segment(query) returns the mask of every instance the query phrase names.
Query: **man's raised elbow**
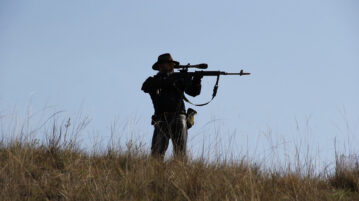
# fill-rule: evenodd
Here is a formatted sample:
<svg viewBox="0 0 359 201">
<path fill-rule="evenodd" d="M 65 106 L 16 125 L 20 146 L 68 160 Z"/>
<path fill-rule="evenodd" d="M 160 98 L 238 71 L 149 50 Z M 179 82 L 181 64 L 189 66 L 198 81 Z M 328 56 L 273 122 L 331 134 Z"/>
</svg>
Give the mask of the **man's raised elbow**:
<svg viewBox="0 0 359 201">
<path fill-rule="evenodd" d="M 147 84 L 145 83 L 144 83 L 141 88 L 142 91 L 146 93 L 149 93 L 149 87 L 145 85 Z"/>
</svg>

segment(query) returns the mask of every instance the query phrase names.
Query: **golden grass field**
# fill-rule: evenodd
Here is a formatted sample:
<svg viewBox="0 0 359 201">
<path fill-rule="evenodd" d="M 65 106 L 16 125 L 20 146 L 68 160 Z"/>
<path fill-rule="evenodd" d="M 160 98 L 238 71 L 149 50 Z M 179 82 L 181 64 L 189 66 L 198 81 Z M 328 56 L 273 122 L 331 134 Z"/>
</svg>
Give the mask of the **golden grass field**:
<svg viewBox="0 0 359 201">
<path fill-rule="evenodd" d="M 46 137 L 43 142 L 22 135 L 11 140 L 2 139 L 0 143 L 0 200 L 4 201 L 29 200 L 70 200 L 77 201 L 88 200 L 99 201 L 103 200 L 146 201 L 174 201 L 179 200 L 190 201 L 224 201 L 228 200 L 235 201 L 245 200 L 252 201 L 333 201 L 346 200 L 359 201 L 359 158 L 354 156 L 350 166 L 338 155 L 335 170 L 331 172 L 325 171 L 314 174 L 309 171 L 303 171 L 299 172 L 291 169 L 274 170 L 248 160 L 223 160 L 219 162 L 209 162 L 204 159 L 198 159 L 178 160 L 171 157 L 163 162 L 151 158 L 148 153 L 135 146 L 129 146 L 125 149 L 117 149 L 109 148 L 105 151 L 90 152 L 81 150 L 76 141 L 67 136 L 67 127 L 59 127 L 54 123 L 53 127 L 47 130 Z"/>
</svg>

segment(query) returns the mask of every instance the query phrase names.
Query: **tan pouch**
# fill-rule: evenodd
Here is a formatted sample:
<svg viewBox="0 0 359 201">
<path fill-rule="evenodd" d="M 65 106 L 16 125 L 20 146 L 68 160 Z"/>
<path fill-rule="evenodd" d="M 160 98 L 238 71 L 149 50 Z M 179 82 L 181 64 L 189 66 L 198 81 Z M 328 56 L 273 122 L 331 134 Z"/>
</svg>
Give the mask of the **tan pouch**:
<svg viewBox="0 0 359 201">
<path fill-rule="evenodd" d="M 187 115 L 186 113 L 187 119 L 187 126 L 188 130 L 190 128 L 194 125 L 194 117 L 197 113 L 197 111 L 193 110 L 195 109 L 189 108 L 187 110 Z"/>
</svg>

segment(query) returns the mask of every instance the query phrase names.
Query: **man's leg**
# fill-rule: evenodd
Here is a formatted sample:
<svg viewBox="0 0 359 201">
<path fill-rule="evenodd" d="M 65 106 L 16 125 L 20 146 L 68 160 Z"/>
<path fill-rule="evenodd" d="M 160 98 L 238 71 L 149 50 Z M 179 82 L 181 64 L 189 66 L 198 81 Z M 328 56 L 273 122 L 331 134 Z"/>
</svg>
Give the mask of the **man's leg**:
<svg viewBox="0 0 359 201">
<path fill-rule="evenodd" d="M 174 149 L 174 153 L 176 157 L 186 157 L 186 153 L 187 135 L 188 137 L 187 128 L 186 115 L 182 114 L 176 117 L 176 120 L 172 128 L 172 141 Z"/>
<path fill-rule="evenodd" d="M 168 147 L 169 139 L 168 135 L 166 135 L 167 130 L 169 129 L 165 128 L 168 126 L 163 122 L 161 122 L 154 126 L 155 127 L 152 140 L 151 151 L 151 156 L 163 160 L 165 153 Z"/>
</svg>

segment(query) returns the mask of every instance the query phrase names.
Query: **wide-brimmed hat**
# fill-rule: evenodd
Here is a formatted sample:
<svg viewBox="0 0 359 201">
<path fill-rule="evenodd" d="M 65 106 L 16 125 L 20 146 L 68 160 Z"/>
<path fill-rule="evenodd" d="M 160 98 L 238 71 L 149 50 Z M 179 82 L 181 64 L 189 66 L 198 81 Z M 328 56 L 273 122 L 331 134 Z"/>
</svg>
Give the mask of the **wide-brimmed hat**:
<svg viewBox="0 0 359 201">
<path fill-rule="evenodd" d="M 179 63 L 178 61 L 174 61 L 169 53 L 164 53 L 166 54 L 160 54 L 162 55 L 158 56 L 158 58 L 157 62 L 153 64 L 152 69 L 155 70 L 159 70 L 159 64 L 164 63 L 169 63 L 171 62 L 176 64 L 174 65 L 178 65 Z"/>
</svg>

